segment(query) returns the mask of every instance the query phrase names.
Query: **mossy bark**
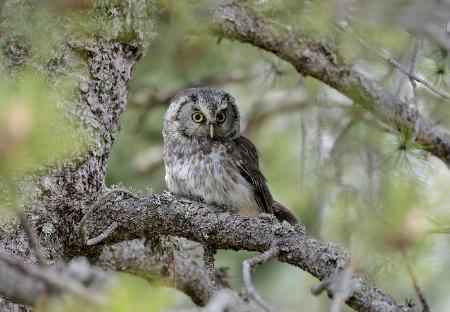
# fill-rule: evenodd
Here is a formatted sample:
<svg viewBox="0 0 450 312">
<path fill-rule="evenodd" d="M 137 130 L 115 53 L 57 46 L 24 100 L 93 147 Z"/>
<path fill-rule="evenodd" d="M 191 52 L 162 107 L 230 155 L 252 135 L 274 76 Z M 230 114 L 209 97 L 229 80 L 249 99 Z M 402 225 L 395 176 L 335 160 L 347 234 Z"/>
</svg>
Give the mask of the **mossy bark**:
<svg viewBox="0 0 450 312">
<path fill-rule="evenodd" d="M 3 69 L 12 79 L 16 79 L 28 67 L 41 73 L 55 85 L 65 79 L 76 80 L 70 97 L 57 104 L 62 107 L 65 115 L 60 117 L 69 121 L 70 125 L 86 134 L 82 151 L 76 151 L 66 160 L 46 165 L 40 172 L 29 175 L 18 184 L 28 218 L 35 229 L 44 254 L 50 259 L 67 261 L 82 253 L 82 244 L 77 237 L 77 226 L 86 208 L 105 185 L 105 174 L 108 157 L 115 138 L 120 128 L 120 117 L 125 107 L 129 85 L 134 65 L 145 50 L 154 34 L 154 22 L 157 11 L 153 1 L 99 1 L 88 4 L 78 12 L 78 8 L 69 8 L 52 7 L 51 2 L 46 5 L 37 1 L 6 1 L 0 3 L 0 14 L 2 29 L 0 33 L 1 58 Z M 36 262 L 20 223 L 14 219 L 0 221 L 0 248 L 25 261 Z M 46 32 L 52 41 L 48 51 L 40 51 L 32 37 L 41 32 Z M 10 304 L 0 299 L 0 311 L 26 308 Z M 36 17 L 35 14 L 46 14 L 55 20 L 48 24 Z"/>
</svg>

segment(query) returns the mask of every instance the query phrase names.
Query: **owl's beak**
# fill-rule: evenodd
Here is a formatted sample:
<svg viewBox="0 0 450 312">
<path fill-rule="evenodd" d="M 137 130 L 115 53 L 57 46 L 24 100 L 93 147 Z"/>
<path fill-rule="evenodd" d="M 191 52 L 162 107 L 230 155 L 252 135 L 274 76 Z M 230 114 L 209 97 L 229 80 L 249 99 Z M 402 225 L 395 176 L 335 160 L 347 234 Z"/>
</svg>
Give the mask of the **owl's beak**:
<svg viewBox="0 0 450 312">
<path fill-rule="evenodd" d="M 212 139 L 214 136 L 214 128 L 212 123 L 210 126 L 210 138 Z"/>
</svg>

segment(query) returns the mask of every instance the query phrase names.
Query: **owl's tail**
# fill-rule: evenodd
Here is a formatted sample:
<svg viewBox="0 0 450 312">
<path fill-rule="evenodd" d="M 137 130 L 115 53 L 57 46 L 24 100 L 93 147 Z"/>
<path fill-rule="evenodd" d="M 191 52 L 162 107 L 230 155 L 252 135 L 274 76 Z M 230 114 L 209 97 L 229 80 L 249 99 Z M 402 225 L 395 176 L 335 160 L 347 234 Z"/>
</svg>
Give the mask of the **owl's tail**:
<svg viewBox="0 0 450 312">
<path fill-rule="evenodd" d="M 299 220 L 297 216 L 291 211 L 278 202 L 274 201 L 272 206 L 274 215 L 280 222 L 285 221 L 286 221 L 292 225 L 298 224 Z"/>
</svg>

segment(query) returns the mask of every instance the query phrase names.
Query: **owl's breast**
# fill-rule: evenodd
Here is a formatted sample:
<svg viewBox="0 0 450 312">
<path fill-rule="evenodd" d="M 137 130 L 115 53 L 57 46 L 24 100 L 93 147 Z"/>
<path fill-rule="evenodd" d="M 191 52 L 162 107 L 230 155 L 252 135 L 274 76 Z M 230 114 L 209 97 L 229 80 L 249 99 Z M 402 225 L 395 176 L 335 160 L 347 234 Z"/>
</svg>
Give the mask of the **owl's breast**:
<svg viewBox="0 0 450 312">
<path fill-rule="evenodd" d="M 255 198 L 253 188 L 234 166 L 230 162 L 225 146 L 217 146 L 211 148 L 208 154 L 199 149 L 197 153 L 173 153 L 165 155 L 166 176 L 165 176 L 167 187 L 172 193 L 189 197 L 196 197 L 202 199 L 205 203 L 218 205 L 241 214 L 257 216 L 260 212 Z"/>
</svg>

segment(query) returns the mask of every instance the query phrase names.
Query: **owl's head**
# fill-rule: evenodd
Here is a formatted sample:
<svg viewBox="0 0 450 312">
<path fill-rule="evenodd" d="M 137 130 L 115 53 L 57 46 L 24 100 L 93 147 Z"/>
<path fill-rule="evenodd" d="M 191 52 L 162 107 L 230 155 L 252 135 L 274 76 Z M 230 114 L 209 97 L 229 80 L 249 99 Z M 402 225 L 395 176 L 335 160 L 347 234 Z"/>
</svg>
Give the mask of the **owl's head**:
<svg viewBox="0 0 450 312">
<path fill-rule="evenodd" d="M 171 102 L 165 116 L 164 125 L 164 132 L 168 134 L 172 134 L 176 133 L 191 139 L 202 139 L 216 141 L 225 141 L 233 139 L 240 134 L 240 118 L 238 110 L 233 97 L 228 93 L 218 89 L 203 87 L 205 88 L 191 88 L 184 90 L 177 94 Z"/>
</svg>

